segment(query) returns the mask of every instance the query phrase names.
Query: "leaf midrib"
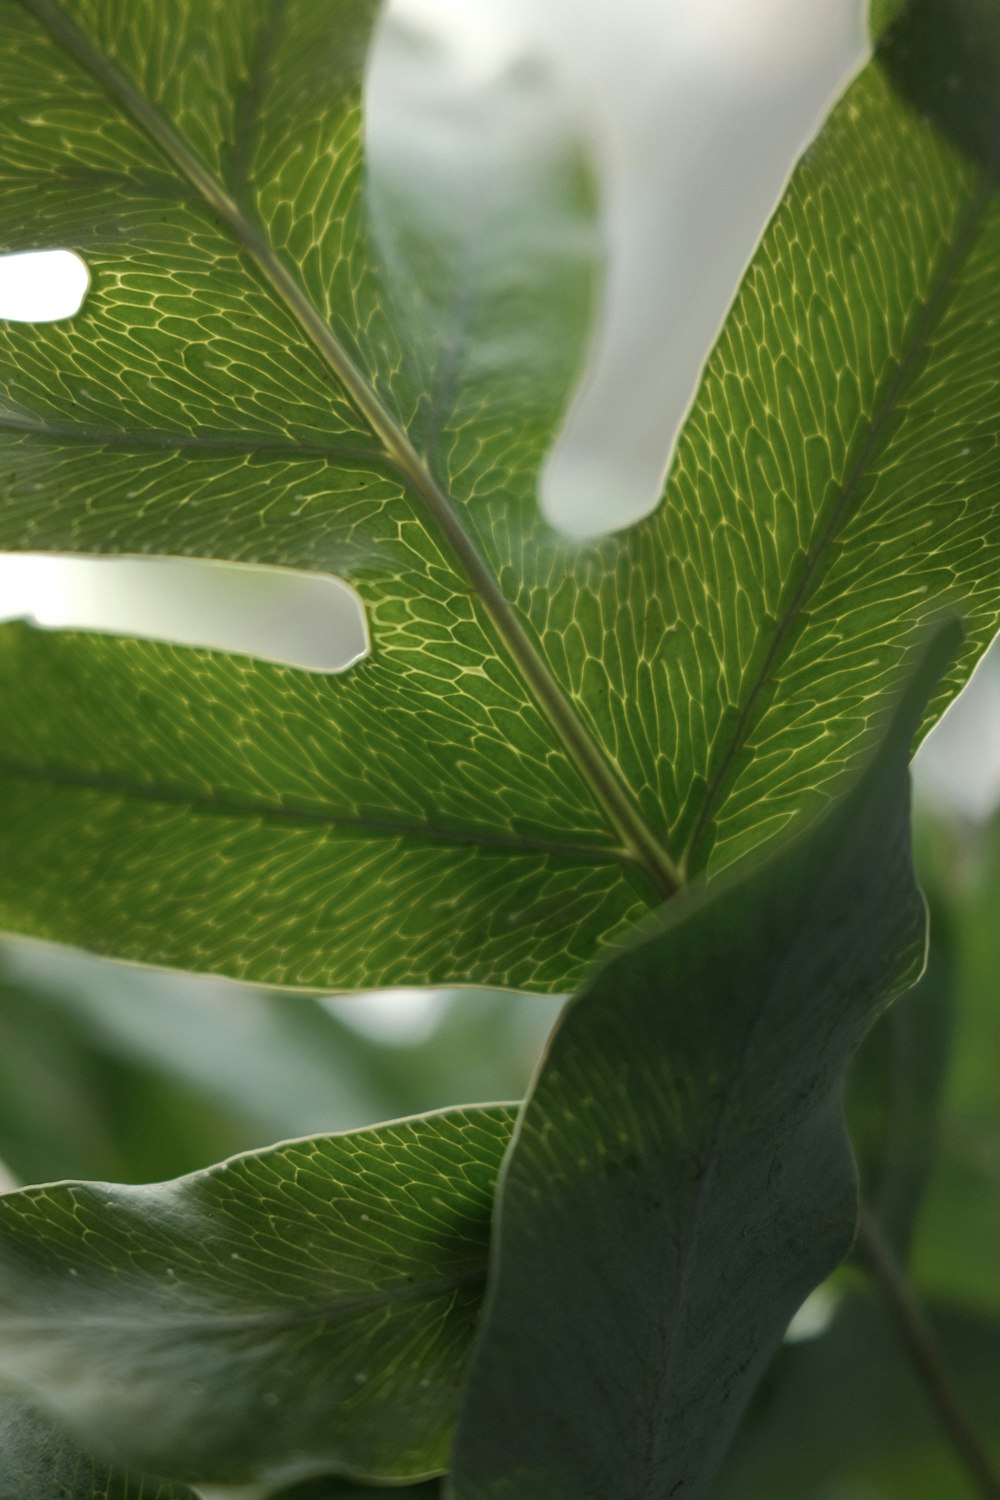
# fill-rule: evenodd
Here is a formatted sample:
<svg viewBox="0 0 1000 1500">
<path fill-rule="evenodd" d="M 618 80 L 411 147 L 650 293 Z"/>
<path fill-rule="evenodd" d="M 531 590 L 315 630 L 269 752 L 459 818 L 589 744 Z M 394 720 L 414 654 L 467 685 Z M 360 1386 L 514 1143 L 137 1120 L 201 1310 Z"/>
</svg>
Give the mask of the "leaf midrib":
<svg viewBox="0 0 1000 1500">
<path fill-rule="evenodd" d="M 485 1285 L 488 1258 L 484 1248 L 482 1265 L 453 1274 L 395 1283 L 366 1292 L 344 1292 L 302 1307 L 259 1309 L 217 1314 L 206 1311 L 179 1317 L 168 1307 L 164 1307 L 160 1316 L 145 1306 L 134 1314 L 119 1313 L 73 1316 L 72 1332 L 96 1330 L 146 1333 L 167 1330 L 171 1333 L 209 1330 L 214 1333 L 252 1329 L 274 1330 L 359 1317 L 392 1305 L 452 1296 L 456 1292 Z M 37 1337 L 55 1329 L 64 1337 L 66 1330 L 65 1315 L 7 1319 L 0 1311 L 0 1326 L 6 1334 Z M 185 1284 L 179 1277 L 169 1284 L 184 1294 Z"/>
<path fill-rule="evenodd" d="M 269 803 L 195 792 L 154 782 L 144 783 L 105 773 L 89 773 L 52 765 L 29 765 L 0 758 L 0 778 L 106 793 L 124 800 L 161 806 L 186 808 L 195 813 L 260 822 L 276 822 L 288 826 L 307 826 L 383 839 L 405 839 L 415 843 L 424 842 L 557 857 L 610 865 L 632 865 L 630 856 L 610 843 L 605 847 L 587 841 L 575 842 L 470 825 L 423 822 L 361 814 L 351 815 L 294 806 L 287 803 Z"/>
<path fill-rule="evenodd" d="M 790 637 L 846 523 L 852 518 L 856 501 L 873 465 L 891 436 L 890 426 L 913 379 L 920 372 L 923 356 L 946 308 L 951 288 L 975 244 L 986 211 L 995 191 L 995 181 L 983 171 L 923 300 L 915 307 L 912 327 L 856 457 L 838 489 L 829 516 L 811 548 L 779 614 L 771 643 L 744 699 L 731 738 L 708 784 L 679 866 L 686 875 L 698 869 L 705 852 L 702 846 L 712 830 L 712 818 L 731 781 L 737 760 L 767 706 L 761 702 L 772 683 L 775 670 L 788 653 Z"/>
<path fill-rule="evenodd" d="M 53 0 L 21 0 L 22 5 L 63 49 L 101 84 L 113 101 L 128 114 L 179 173 L 185 176 L 254 262 L 270 288 L 284 304 L 420 500 L 482 602 L 498 636 L 536 702 L 629 853 L 663 899 L 676 893 L 683 881 L 677 866 L 650 830 L 628 792 L 566 697 L 461 521 L 454 506 L 405 432 L 351 359 L 318 309 L 229 193 L 172 126 L 106 55 L 102 54 Z"/>
</svg>

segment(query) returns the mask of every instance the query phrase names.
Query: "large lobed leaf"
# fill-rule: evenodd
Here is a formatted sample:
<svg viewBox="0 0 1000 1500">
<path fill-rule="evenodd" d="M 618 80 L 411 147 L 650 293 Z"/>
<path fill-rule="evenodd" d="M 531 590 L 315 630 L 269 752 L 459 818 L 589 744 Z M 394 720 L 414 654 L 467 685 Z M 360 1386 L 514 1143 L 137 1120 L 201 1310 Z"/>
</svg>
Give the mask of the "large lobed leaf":
<svg viewBox="0 0 1000 1500">
<path fill-rule="evenodd" d="M 555 147 L 464 205 L 465 225 L 429 176 L 424 192 L 365 194 L 360 81 L 375 5 L 173 0 L 1 0 L 0 48 L 11 83 L 0 106 L 0 195 L 7 246 L 74 245 L 94 279 L 84 310 L 68 323 L 0 329 L 5 366 L 0 543 L 10 548 L 185 553 L 335 570 L 354 582 L 367 607 L 373 650 L 362 664 L 335 678 L 150 643 L 39 634 L 17 625 L 0 632 L 2 924 L 140 959 L 320 988 L 437 981 L 561 990 L 687 874 L 723 867 L 827 795 L 852 761 L 918 626 L 949 602 L 969 618 L 968 641 L 929 718 L 958 686 L 997 625 L 1000 485 L 1000 197 L 997 180 L 1000 14 L 993 0 L 915 0 L 885 28 L 879 48 L 805 156 L 760 247 L 708 366 L 656 514 L 622 535 L 574 546 L 544 526 L 534 484 L 576 364 L 590 280 L 585 193 L 573 158 Z"/>
<path fill-rule="evenodd" d="M 805 833 L 771 858 L 671 902 L 634 946 L 609 962 L 567 1007 L 519 1120 L 503 1171 L 483 1328 L 470 1369 L 446 1493 L 458 1500 L 695 1500 L 706 1495 L 747 1402 L 800 1302 L 847 1254 L 855 1231 L 857 1182 L 843 1118 L 843 1077 L 850 1057 L 894 995 L 914 980 L 923 959 L 924 912 L 910 857 L 907 764 L 912 735 L 957 640 L 946 630 L 922 663 L 879 749 L 857 784 Z"/>
<path fill-rule="evenodd" d="M 0 1378 L 131 1468 L 191 1481 L 289 1481 L 326 1470 L 400 1483 L 442 1470 L 484 1284 L 495 1179 L 510 1134 L 512 1110 L 497 1107 L 430 1115 L 347 1135 L 314 1138 L 234 1158 L 221 1166 L 154 1187 L 72 1183 L 27 1189 L 0 1198 Z M 7 1449 L 0 1453 L 0 1495 L 11 1482 Z"/>
</svg>

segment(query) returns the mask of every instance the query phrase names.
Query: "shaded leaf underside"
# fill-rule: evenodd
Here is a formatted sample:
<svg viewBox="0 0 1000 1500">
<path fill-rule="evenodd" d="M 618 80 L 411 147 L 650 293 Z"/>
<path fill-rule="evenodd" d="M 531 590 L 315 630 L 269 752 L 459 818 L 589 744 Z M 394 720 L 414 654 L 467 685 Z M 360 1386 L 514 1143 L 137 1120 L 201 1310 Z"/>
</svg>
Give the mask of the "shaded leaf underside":
<svg viewBox="0 0 1000 1500">
<path fill-rule="evenodd" d="M 914 0 L 807 153 L 753 263 L 707 370 L 656 514 L 623 534 L 572 547 L 540 522 L 534 484 L 577 361 L 591 268 L 578 169 L 556 147 L 470 208 L 467 238 L 434 198 L 375 197 L 377 236 L 362 178 L 360 82 L 373 5 L 265 4 L 2 1 L 0 43 L 12 82 L 0 107 L 0 193 L 8 248 L 68 244 L 85 255 L 94 283 L 82 313 L 65 324 L 0 329 L 7 375 L 0 422 L 0 543 L 10 548 L 191 554 L 332 570 L 353 581 L 368 609 L 372 654 L 342 678 L 316 677 L 243 659 L 129 641 L 0 631 L 2 925 L 139 959 L 322 988 L 451 981 L 563 990 L 682 875 L 728 864 L 829 791 L 850 762 L 920 623 L 953 605 L 969 619 L 968 643 L 934 709 L 958 686 L 997 624 L 1000 204 L 989 128 L 971 140 L 960 112 L 969 98 L 994 127 L 1000 39 L 993 1 Z M 939 59 L 925 35 L 951 38 Z"/>
</svg>

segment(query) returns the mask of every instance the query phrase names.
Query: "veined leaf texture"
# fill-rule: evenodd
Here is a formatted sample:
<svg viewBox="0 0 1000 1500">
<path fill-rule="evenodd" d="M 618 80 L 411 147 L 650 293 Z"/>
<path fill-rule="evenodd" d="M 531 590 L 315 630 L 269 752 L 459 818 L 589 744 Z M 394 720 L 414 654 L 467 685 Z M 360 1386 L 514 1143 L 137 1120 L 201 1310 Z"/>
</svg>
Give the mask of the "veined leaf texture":
<svg viewBox="0 0 1000 1500">
<path fill-rule="evenodd" d="M 535 481 L 578 365 L 593 277 L 586 178 L 573 154 L 555 146 L 495 189 L 470 241 L 429 192 L 424 212 L 367 194 L 362 156 L 362 78 L 375 4 L 2 0 L 0 188 L 6 249 L 68 245 L 86 258 L 93 284 L 80 315 L 64 323 L 1 329 L 0 544 L 11 549 L 198 555 L 335 571 L 355 584 L 369 615 L 371 655 L 336 680 L 207 652 L 6 627 L 0 634 L 3 926 L 136 959 L 312 988 L 474 982 L 548 991 L 566 990 L 650 908 L 695 873 L 721 869 L 824 799 L 848 768 L 919 627 L 949 606 L 968 619 L 967 644 L 932 711 L 962 682 L 997 623 L 998 372 L 997 12 L 992 0 L 916 0 L 899 15 L 801 163 L 755 257 L 707 368 L 656 513 L 627 531 L 580 546 L 544 526 Z"/>
</svg>

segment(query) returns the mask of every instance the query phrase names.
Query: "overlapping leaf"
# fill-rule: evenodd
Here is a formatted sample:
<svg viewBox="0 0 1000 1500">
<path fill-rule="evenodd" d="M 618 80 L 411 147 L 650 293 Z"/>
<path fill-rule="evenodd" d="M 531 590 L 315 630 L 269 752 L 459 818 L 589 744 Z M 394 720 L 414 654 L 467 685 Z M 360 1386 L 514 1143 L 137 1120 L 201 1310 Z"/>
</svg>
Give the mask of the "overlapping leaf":
<svg viewBox="0 0 1000 1500">
<path fill-rule="evenodd" d="M 575 364 L 589 280 L 578 173 L 558 152 L 467 205 L 467 237 L 439 193 L 382 193 L 374 217 L 361 184 L 360 77 L 374 5 L 107 0 L 2 0 L 0 42 L 12 82 L 0 111 L 4 224 L 10 246 L 70 244 L 86 255 L 94 284 L 80 317 L 36 331 L 7 327 L 1 538 L 7 547 L 180 552 L 333 569 L 352 579 L 369 609 L 372 655 L 336 680 L 155 645 L 2 633 L 4 840 L 0 919 L 8 926 L 145 959 L 310 986 L 468 980 L 559 990 L 686 872 L 727 864 L 828 792 L 849 763 L 918 625 L 950 601 L 970 618 L 967 646 L 936 706 L 961 680 L 996 625 L 1000 544 L 997 114 L 1000 24 L 994 0 L 911 0 L 804 159 L 760 248 L 707 370 L 656 515 L 623 535 L 572 547 L 539 521 L 533 486 Z"/>
<path fill-rule="evenodd" d="M 444 1468 L 461 1381 L 482 1295 L 495 1179 L 510 1132 L 512 1111 L 498 1107 L 426 1116 L 353 1134 L 309 1139 L 234 1159 L 218 1168 L 158 1186 L 135 1188 L 73 1183 L 29 1189 L 0 1198 L 0 1376 L 139 1470 L 191 1481 L 290 1481 L 326 1470 L 384 1480 L 417 1480 Z"/>
<path fill-rule="evenodd" d="M 706 1494 L 744 1407 L 798 1304 L 848 1253 L 855 1229 L 856 1177 L 841 1110 L 847 1060 L 891 998 L 920 972 L 924 915 L 910 858 L 907 762 L 912 734 L 955 643 L 945 632 L 917 673 L 877 754 L 859 781 L 815 825 L 770 860 L 674 901 L 633 947 L 612 960 L 568 1006 L 520 1118 L 504 1171 L 484 1328 L 472 1361 L 446 1493 L 458 1500 L 696 1500 Z"/>
</svg>

